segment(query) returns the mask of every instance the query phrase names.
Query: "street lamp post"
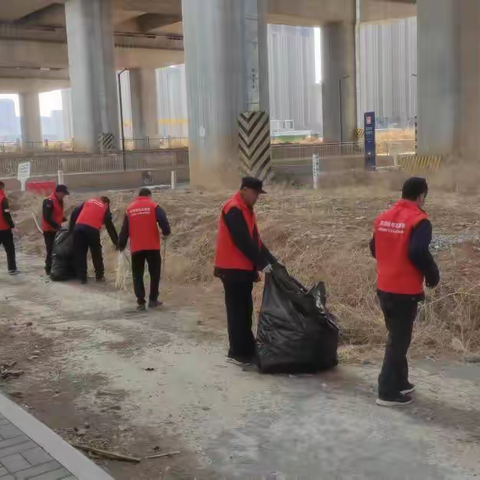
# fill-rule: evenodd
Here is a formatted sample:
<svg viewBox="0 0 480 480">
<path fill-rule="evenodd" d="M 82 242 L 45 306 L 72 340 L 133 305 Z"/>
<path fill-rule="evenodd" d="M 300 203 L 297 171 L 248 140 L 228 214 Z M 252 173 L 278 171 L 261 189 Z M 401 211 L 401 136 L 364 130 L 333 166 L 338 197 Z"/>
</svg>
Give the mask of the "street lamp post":
<svg viewBox="0 0 480 480">
<path fill-rule="evenodd" d="M 340 106 L 339 104 L 340 112 L 340 143 L 343 143 L 344 138 L 343 117 L 343 90 L 342 86 L 343 86 L 342 82 L 347 79 L 350 78 L 350 75 L 346 75 L 340 78 L 339 79 L 339 100 Z"/>
</svg>

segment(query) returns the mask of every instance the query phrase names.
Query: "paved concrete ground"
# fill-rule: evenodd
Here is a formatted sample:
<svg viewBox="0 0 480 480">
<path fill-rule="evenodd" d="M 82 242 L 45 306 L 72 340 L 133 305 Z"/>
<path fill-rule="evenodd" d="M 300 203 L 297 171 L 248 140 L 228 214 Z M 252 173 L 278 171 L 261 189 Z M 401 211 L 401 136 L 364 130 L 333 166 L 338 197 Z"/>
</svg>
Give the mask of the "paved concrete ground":
<svg viewBox="0 0 480 480">
<path fill-rule="evenodd" d="M 41 423 L 5 397 L 0 394 L 0 480 L 113 480 L 111 477 Z"/>
<path fill-rule="evenodd" d="M 480 472 L 480 432 L 478 398 L 480 383 L 480 367 L 460 365 L 462 377 L 456 371 L 440 368 L 433 362 L 412 369 L 412 379 L 419 387 L 415 404 L 402 410 L 383 409 L 375 405 L 375 386 L 379 365 L 356 367 L 342 365 L 335 371 L 316 376 L 265 376 L 225 363 L 225 340 L 202 331 L 201 324 L 205 319 L 197 308 L 167 305 L 158 312 L 133 313 L 134 297 L 131 292 L 114 292 L 93 282 L 85 287 L 75 283 L 49 283 L 42 279 L 42 260 L 19 255 L 22 275 L 11 278 L 0 268 L 1 313 L 21 324 L 32 320 L 37 333 L 52 339 L 55 355 L 45 365 L 36 362 L 35 381 L 39 389 L 57 375 L 57 364 L 69 380 L 88 377 L 104 379 L 100 387 L 76 394 L 74 403 L 92 414 L 106 415 L 111 405 L 117 409 L 120 425 L 129 432 L 141 427 L 143 435 L 132 439 L 132 447 L 148 433 L 164 451 L 179 450 L 178 463 L 193 457 L 197 463 L 186 475 L 168 475 L 168 479 L 229 480 L 313 480 L 455 480 L 474 479 Z M 152 463 L 143 462 L 130 467 L 129 473 L 114 471 L 115 478 L 129 480 L 159 480 L 160 469 L 140 476 L 139 470 Z M 115 399 L 105 405 L 103 392 L 107 392 Z M 68 465 L 64 464 L 77 478 L 83 478 Z M 109 438 L 115 448 L 118 440 Z"/>
</svg>

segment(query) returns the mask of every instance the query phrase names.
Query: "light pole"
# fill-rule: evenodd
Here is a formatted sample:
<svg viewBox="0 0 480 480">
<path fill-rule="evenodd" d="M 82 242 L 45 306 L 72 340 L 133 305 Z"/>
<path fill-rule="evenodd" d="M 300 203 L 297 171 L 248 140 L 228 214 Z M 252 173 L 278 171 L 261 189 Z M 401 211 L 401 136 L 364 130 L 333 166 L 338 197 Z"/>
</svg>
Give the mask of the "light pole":
<svg viewBox="0 0 480 480">
<path fill-rule="evenodd" d="M 123 168 L 125 172 L 126 170 L 125 147 L 125 136 L 124 127 L 123 108 L 123 104 L 121 84 L 121 78 L 122 74 L 129 70 L 128 69 L 124 69 L 117 74 L 118 85 L 119 99 L 120 118 L 121 126 L 121 135 L 122 143 L 121 141 L 122 149 Z"/>
<path fill-rule="evenodd" d="M 340 78 L 339 79 L 339 92 L 340 112 L 340 143 L 343 143 L 343 113 L 343 90 L 342 86 L 343 86 L 342 82 L 347 79 L 350 78 L 350 75 L 346 75 Z"/>
</svg>

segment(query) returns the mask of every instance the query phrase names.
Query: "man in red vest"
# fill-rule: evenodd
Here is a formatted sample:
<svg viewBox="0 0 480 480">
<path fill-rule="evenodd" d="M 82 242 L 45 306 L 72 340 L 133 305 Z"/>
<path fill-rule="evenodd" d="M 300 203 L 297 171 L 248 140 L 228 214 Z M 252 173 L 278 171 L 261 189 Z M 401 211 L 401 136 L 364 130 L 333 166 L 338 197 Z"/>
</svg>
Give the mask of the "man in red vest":
<svg viewBox="0 0 480 480">
<path fill-rule="evenodd" d="M 429 250 L 432 237 L 432 226 L 423 208 L 428 191 L 427 181 L 423 178 L 413 177 L 406 181 L 403 187 L 402 198 L 389 210 L 379 215 L 375 222 L 373 239 L 370 244 L 372 255 L 377 259 L 377 284 L 379 301 L 384 315 L 388 334 L 385 357 L 379 380 L 379 392 L 377 404 L 381 406 L 409 405 L 412 401 L 411 393 L 415 390 L 415 386 L 409 382 L 407 354 L 411 342 L 413 326 L 417 313 L 418 303 L 424 300 L 424 279 L 428 288 L 435 288 L 440 281 L 439 270 Z"/>
<path fill-rule="evenodd" d="M 66 185 L 57 185 L 54 192 L 46 199 L 44 200 L 42 210 L 42 227 L 46 250 L 45 270 L 47 275 L 50 275 L 52 264 L 52 255 L 54 242 L 57 231 L 60 230 L 62 222 L 66 221 L 64 214 L 64 197 L 70 194 Z"/>
<path fill-rule="evenodd" d="M 152 201 L 152 192 L 147 188 L 142 188 L 137 198 L 128 206 L 119 238 L 119 251 L 125 251 L 129 237 L 132 262 L 132 271 L 134 282 L 134 289 L 137 300 L 139 312 L 146 310 L 144 276 L 145 262 L 147 262 L 150 276 L 150 283 L 149 308 L 155 308 L 164 304 L 158 300 L 161 271 L 161 260 L 160 249 L 161 243 L 159 226 L 165 238 L 172 232 L 165 212 L 159 205 Z"/>
<path fill-rule="evenodd" d="M 12 231 L 15 227 L 10 211 L 9 204 L 5 194 L 5 184 L 0 181 L 0 245 L 3 245 L 7 256 L 7 262 L 8 270 L 10 275 L 16 275 L 19 273 L 16 265 L 16 258 L 14 240 Z"/>
<path fill-rule="evenodd" d="M 224 286 L 230 348 L 228 354 L 229 361 L 241 365 L 252 363 L 255 357 L 255 341 L 252 331 L 253 302 L 252 297 L 253 283 L 259 280 L 259 271 L 268 272 L 276 260 L 260 239 L 253 207 L 261 194 L 265 194 L 262 182 L 255 178 L 247 177 L 242 180 L 241 189 L 230 199 L 223 206 L 219 221 L 215 258 L 215 276 L 221 279 Z"/>
<path fill-rule="evenodd" d="M 104 266 L 100 233 L 101 227 L 105 224 L 111 240 L 116 248 L 118 241 L 118 235 L 112 220 L 112 215 L 110 209 L 110 201 L 106 196 L 101 198 L 88 200 L 78 207 L 72 214 L 70 225 L 74 232 L 74 242 L 75 260 L 77 275 L 83 284 L 87 283 L 87 259 L 88 249 L 91 253 L 97 282 L 105 282 Z"/>
</svg>

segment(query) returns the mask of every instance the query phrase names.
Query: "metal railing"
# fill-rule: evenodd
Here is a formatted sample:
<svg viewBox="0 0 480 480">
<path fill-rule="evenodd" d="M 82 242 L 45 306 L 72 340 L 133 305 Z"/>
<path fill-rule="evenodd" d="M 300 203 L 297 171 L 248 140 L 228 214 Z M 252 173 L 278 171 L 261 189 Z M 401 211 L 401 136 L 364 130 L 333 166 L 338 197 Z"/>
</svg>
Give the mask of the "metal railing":
<svg viewBox="0 0 480 480">
<path fill-rule="evenodd" d="M 142 170 L 169 169 L 183 169 L 188 168 L 188 149 L 174 149 L 154 152 L 131 152 L 97 155 L 81 155 L 77 154 L 40 156 L 28 156 L 21 158 L 0 158 L 0 178 L 16 177 L 19 163 L 30 162 L 31 166 L 31 177 L 56 176 L 60 169 L 65 174 L 100 173 Z"/>
<path fill-rule="evenodd" d="M 134 150 L 158 150 L 167 149 L 188 147 L 189 142 L 187 137 L 145 137 L 143 138 L 125 138 L 125 150 L 129 151 Z"/>
</svg>

